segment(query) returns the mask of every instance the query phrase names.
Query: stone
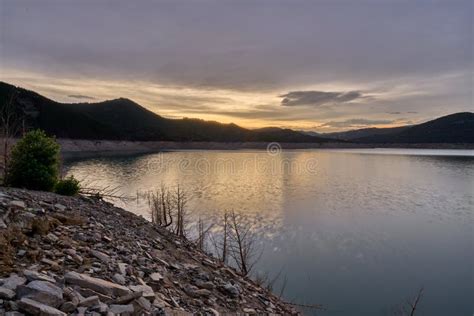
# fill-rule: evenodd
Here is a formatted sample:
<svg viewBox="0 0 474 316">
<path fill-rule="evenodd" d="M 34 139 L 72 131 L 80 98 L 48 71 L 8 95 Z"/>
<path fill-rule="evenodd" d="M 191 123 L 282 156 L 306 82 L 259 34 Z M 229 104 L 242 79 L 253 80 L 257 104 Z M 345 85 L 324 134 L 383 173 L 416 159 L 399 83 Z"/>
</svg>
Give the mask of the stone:
<svg viewBox="0 0 474 316">
<path fill-rule="evenodd" d="M 51 243 L 55 243 L 60 239 L 57 236 L 52 233 L 48 233 L 46 236 L 46 239 L 50 241 Z"/>
<path fill-rule="evenodd" d="M 91 250 L 91 252 L 92 256 L 93 256 L 105 263 L 108 263 L 110 260 L 110 256 L 102 252 L 95 250 Z"/>
<path fill-rule="evenodd" d="M 129 287 L 133 292 L 140 292 L 144 293 L 142 294 L 145 298 L 153 300 L 155 296 L 153 289 L 150 286 L 146 285 L 133 285 Z"/>
<path fill-rule="evenodd" d="M 29 282 L 30 281 L 34 281 L 38 280 L 41 281 L 45 281 L 53 283 L 55 282 L 55 279 L 47 275 L 40 273 L 36 271 L 30 270 L 25 270 L 24 269 L 23 274 Z"/>
<path fill-rule="evenodd" d="M 10 201 L 8 205 L 12 208 L 17 209 L 23 210 L 26 209 L 26 205 L 25 202 L 18 200 L 12 200 L 14 201 Z"/>
<path fill-rule="evenodd" d="M 247 314 L 256 314 L 256 310 L 252 308 L 243 308 L 243 312 Z"/>
<path fill-rule="evenodd" d="M 143 292 L 134 292 L 120 297 L 115 300 L 114 303 L 117 304 L 127 304 L 132 301 L 138 298 L 142 297 Z"/>
<path fill-rule="evenodd" d="M 41 262 L 50 266 L 53 271 L 57 271 L 61 269 L 60 268 L 59 264 L 55 261 L 46 258 L 42 258 L 41 261 Z"/>
<path fill-rule="evenodd" d="M 122 275 L 126 275 L 127 274 L 126 270 L 127 268 L 127 264 L 125 263 L 120 262 L 118 263 L 117 263 L 119 270 Z"/>
<path fill-rule="evenodd" d="M 26 250 L 22 249 L 20 249 L 19 251 L 18 249 L 17 255 L 18 257 L 22 257 L 26 254 Z"/>
<path fill-rule="evenodd" d="M 17 294 L 19 298 L 29 298 L 38 301 L 47 305 L 55 307 L 59 307 L 63 302 L 63 290 L 54 284 L 46 281 L 37 281 L 39 280 L 30 282 L 27 286 L 20 285 L 17 289 Z"/>
<path fill-rule="evenodd" d="M 63 312 L 57 309 L 52 307 L 36 301 L 28 298 L 22 298 L 19 302 L 18 304 L 20 309 L 26 312 L 34 315 L 49 316 L 66 316 L 66 313 Z"/>
<path fill-rule="evenodd" d="M 95 278 L 85 274 L 80 274 L 76 272 L 67 272 L 65 276 L 66 283 L 81 286 L 109 296 L 120 296 L 125 295 L 130 293 L 129 289 L 123 286 L 101 279 Z"/>
<path fill-rule="evenodd" d="M 61 204 L 58 203 L 54 205 L 54 207 L 55 209 L 60 211 L 64 211 L 66 210 L 66 206 L 65 206 Z"/>
<path fill-rule="evenodd" d="M 109 312 L 118 315 L 128 313 L 132 313 L 134 312 L 134 308 L 133 305 L 119 305 L 113 304 L 109 306 Z"/>
<path fill-rule="evenodd" d="M 6 229 L 7 227 L 7 226 L 3 219 L 0 218 L 0 229 Z"/>
<path fill-rule="evenodd" d="M 7 312 L 3 315 L 6 316 L 24 316 L 26 315 L 22 313 L 17 311 L 11 311 Z M 1 312 L 0 314 L 1 316 Z"/>
<path fill-rule="evenodd" d="M 230 283 L 228 283 L 223 286 L 223 288 L 224 290 L 233 297 L 238 297 L 240 293 L 239 289 L 235 286 Z"/>
<path fill-rule="evenodd" d="M 71 313 L 76 310 L 77 306 L 78 305 L 73 303 L 75 302 L 69 301 L 64 303 L 63 303 L 60 308 L 60 310 L 66 313 Z"/>
<path fill-rule="evenodd" d="M 151 274 L 150 275 L 150 279 L 155 282 L 159 282 L 159 281 L 163 280 L 163 277 L 160 273 L 156 272 Z"/>
<path fill-rule="evenodd" d="M 143 297 L 141 297 L 137 299 L 136 298 L 135 303 L 138 307 L 137 309 L 148 311 L 150 310 L 152 305 L 151 305 L 150 301 Z"/>
<path fill-rule="evenodd" d="M 0 299 L 8 299 L 10 300 L 14 298 L 16 294 L 15 291 L 12 290 L 4 287 L 0 287 Z"/>
<path fill-rule="evenodd" d="M 123 285 L 126 283 L 126 279 L 125 278 L 122 274 L 117 273 L 111 278 L 117 283 Z"/>
<path fill-rule="evenodd" d="M 78 306 L 91 307 L 96 305 L 99 304 L 100 301 L 98 296 L 91 296 L 81 301 Z"/>
<path fill-rule="evenodd" d="M 17 287 L 26 283 L 26 278 L 18 276 L 19 275 L 13 274 L 8 278 L 4 279 L 3 282 L 2 287 L 12 290 L 16 290 Z"/>
</svg>

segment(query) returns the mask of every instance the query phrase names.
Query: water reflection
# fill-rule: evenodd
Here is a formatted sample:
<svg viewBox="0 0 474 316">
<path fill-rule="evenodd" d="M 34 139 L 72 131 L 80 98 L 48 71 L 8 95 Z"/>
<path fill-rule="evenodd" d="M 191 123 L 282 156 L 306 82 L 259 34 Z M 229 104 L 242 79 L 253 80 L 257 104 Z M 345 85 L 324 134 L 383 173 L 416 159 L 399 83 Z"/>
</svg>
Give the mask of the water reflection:
<svg viewBox="0 0 474 316">
<path fill-rule="evenodd" d="M 189 151 L 121 157 L 108 157 L 67 161 L 68 172 L 100 185 L 119 186 L 122 193 L 130 196 L 158 187 L 163 183 L 169 186 L 179 184 L 194 194 L 190 206 L 195 217 L 211 218 L 219 217 L 224 210 L 232 209 L 247 214 L 256 226 L 264 252 L 257 269 L 274 275 L 280 271 L 289 279 L 284 297 L 302 303 L 321 303 L 328 307 L 327 315 L 389 315 L 394 305 L 403 302 L 423 285 L 425 289 L 425 296 L 420 308 L 428 315 L 450 315 L 456 305 L 456 314 L 473 314 L 473 250 L 474 158 L 471 151 L 464 156 L 443 151 L 432 152 L 402 151 L 350 151 L 294 150 L 272 155 L 257 151 Z M 124 205 L 138 214 L 148 216 L 146 201 Z"/>
</svg>

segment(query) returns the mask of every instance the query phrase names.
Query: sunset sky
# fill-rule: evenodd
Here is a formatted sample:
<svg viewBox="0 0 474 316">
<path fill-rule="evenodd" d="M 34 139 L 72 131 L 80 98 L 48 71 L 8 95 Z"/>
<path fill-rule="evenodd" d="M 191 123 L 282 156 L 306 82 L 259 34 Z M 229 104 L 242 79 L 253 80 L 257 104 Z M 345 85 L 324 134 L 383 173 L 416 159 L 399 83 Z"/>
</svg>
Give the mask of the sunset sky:
<svg viewBox="0 0 474 316">
<path fill-rule="evenodd" d="M 93 102 L 125 96 L 161 115 L 169 117 L 193 117 L 235 123 L 247 127 L 277 126 L 326 132 L 367 127 L 395 126 L 420 122 L 450 113 L 473 110 L 473 0 L 403 0 L 249 1 L 134 1 L 0 0 L 0 80 L 34 90 L 54 100 L 66 102 Z"/>
</svg>

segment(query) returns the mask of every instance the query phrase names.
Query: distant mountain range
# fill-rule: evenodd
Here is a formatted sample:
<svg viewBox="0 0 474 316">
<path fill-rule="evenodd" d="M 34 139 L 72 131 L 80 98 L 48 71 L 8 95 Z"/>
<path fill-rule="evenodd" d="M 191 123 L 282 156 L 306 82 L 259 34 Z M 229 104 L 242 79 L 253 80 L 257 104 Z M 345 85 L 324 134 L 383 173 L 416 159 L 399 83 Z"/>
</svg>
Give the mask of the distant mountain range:
<svg viewBox="0 0 474 316">
<path fill-rule="evenodd" d="M 304 132 L 278 128 L 246 129 L 234 124 L 225 124 L 197 119 L 168 119 L 154 113 L 128 99 L 121 98 L 97 103 L 59 103 L 31 91 L 2 82 L 0 82 L 0 108 L 14 95 L 14 107 L 17 115 L 22 117 L 27 128 L 40 128 L 59 138 L 102 140 L 176 141 L 250 142 L 324 143 L 329 142 L 347 142 L 376 144 L 391 143 L 474 143 L 474 113 L 466 112 L 452 114 L 422 124 L 391 128 L 370 128 L 323 134 L 312 132 Z"/>
<path fill-rule="evenodd" d="M 474 143 L 474 113 L 468 112 L 460 112 L 435 119 L 421 124 L 390 128 L 368 128 L 332 133 L 319 133 L 309 132 L 308 135 L 347 141 L 358 143 L 372 143 L 376 144 L 389 143 L 409 144 L 420 143 Z"/>
</svg>

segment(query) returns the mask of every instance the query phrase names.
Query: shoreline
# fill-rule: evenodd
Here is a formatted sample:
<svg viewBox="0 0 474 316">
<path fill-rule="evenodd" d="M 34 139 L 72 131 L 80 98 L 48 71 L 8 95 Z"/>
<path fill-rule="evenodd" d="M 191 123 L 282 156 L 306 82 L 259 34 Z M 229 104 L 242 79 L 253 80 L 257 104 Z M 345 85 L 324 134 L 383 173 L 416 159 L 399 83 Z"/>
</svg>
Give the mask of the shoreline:
<svg viewBox="0 0 474 316">
<path fill-rule="evenodd" d="M 191 315 L 197 313 L 216 315 L 232 313 L 249 314 L 278 314 L 282 315 L 299 314 L 294 308 L 260 286 L 249 278 L 239 275 L 237 271 L 198 249 L 192 242 L 179 238 L 162 228 L 157 227 L 142 217 L 103 201 L 82 196 L 68 197 L 46 192 L 0 187 L 0 313 L 19 310 L 27 313 L 60 316 L 76 312 L 80 314 L 96 312 L 101 315 L 119 314 L 130 315 Z"/>
<path fill-rule="evenodd" d="M 227 150 L 258 149 L 263 150 L 267 149 L 269 142 L 239 142 L 231 143 L 209 142 L 181 142 L 159 141 L 123 141 L 99 140 L 57 139 L 61 146 L 61 151 L 64 156 L 68 156 L 89 155 L 99 153 L 106 155 L 142 153 L 151 153 L 163 151 L 182 150 Z M 474 149 L 474 144 L 439 144 L 435 143 L 431 144 L 366 144 L 334 142 L 335 143 L 277 143 L 283 149 L 364 149 L 387 148 L 426 149 L 449 149 L 458 150 Z"/>
</svg>

